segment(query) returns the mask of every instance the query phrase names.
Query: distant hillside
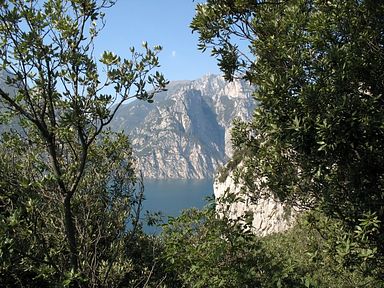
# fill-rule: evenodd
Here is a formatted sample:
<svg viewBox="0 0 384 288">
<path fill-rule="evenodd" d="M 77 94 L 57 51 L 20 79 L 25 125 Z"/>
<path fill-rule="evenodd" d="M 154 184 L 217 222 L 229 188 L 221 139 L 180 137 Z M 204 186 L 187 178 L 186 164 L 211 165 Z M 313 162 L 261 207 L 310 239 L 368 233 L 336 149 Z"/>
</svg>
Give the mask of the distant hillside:
<svg viewBox="0 0 384 288">
<path fill-rule="evenodd" d="M 154 104 L 149 104 L 142 101 L 137 101 L 124 105 L 119 111 L 111 125 L 113 130 L 124 131 L 130 136 L 138 161 L 139 167 L 143 170 L 145 177 L 161 179 L 168 178 L 196 179 L 211 178 L 218 167 L 225 163 L 231 154 L 230 131 L 232 120 L 236 117 L 243 119 L 249 119 L 254 107 L 252 96 L 253 89 L 245 83 L 238 81 L 228 83 L 221 76 L 210 75 L 194 81 L 176 81 L 169 84 L 168 91 L 156 95 Z"/>
<path fill-rule="evenodd" d="M 10 87 L 7 83 L 6 85 L 7 77 L 12 75 L 8 74 L 5 70 L 0 70 L 0 87 L 5 93 L 9 93 L 9 95 L 16 95 L 16 88 L 12 87 Z M 20 130 L 20 127 L 18 119 L 15 119 L 11 120 L 5 124 L 2 124 L 2 119 L 0 116 L 0 133 L 5 132 L 3 131 L 8 131 L 12 129 Z M 5 107 L 1 100 L 1 96 L 0 98 L 0 113 L 4 111 Z"/>
</svg>

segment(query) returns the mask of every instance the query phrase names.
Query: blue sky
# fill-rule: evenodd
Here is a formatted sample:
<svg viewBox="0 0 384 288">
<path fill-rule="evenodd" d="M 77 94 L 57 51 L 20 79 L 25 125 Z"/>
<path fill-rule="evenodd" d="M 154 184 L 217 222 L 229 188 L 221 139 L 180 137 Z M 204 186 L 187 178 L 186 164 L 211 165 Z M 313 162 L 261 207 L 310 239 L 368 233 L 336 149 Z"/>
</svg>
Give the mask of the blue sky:
<svg viewBox="0 0 384 288">
<path fill-rule="evenodd" d="M 159 56 L 161 66 L 160 71 L 164 73 L 165 77 L 170 80 L 193 80 L 209 73 L 220 74 L 215 59 L 210 56 L 209 52 L 203 53 L 197 49 L 198 35 L 195 31 L 193 35 L 189 25 L 195 13 L 195 6 L 198 1 L 186 0 L 119 0 L 114 7 L 106 10 L 106 26 L 99 36 L 96 45 L 96 51 L 109 50 L 122 57 L 129 57 L 129 47 L 134 46 L 140 48 L 142 41 L 147 41 L 149 46 L 160 45 L 164 48 Z"/>
</svg>

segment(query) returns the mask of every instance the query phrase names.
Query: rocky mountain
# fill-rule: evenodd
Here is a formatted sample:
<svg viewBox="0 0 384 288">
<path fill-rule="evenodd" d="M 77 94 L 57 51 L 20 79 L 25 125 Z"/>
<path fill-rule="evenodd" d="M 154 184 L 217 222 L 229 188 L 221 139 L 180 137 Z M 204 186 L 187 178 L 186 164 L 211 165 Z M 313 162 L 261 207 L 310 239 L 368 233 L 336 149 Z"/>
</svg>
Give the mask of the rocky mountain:
<svg viewBox="0 0 384 288">
<path fill-rule="evenodd" d="M 194 81 L 181 81 L 171 82 L 168 87 L 168 91 L 155 95 L 155 103 L 151 104 L 140 101 L 135 101 L 122 106 L 111 125 L 113 130 L 124 131 L 130 136 L 140 169 L 144 171 L 144 176 L 148 178 L 165 179 L 165 178 L 194 179 L 212 178 L 217 168 L 227 161 L 231 155 L 230 130 L 233 118 L 249 119 L 254 107 L 252 96 L 253 88 L 241 81 L 227 82 L 220 76 L 208 75 Z"/>
<path fill-rule="evenodd" d="M 0 133 L 4 132 L 5 131 L 9 131 L 13 129 L 20 131 L 20 127 L 18 119 L 13 119 L 5 121 L 5 124 L 3 124 L 3 120 L 4 120 L 1 114 L 5 111 L 5 106 L 0 97 Z M 11 95 L 16 95 L 17 91 L 17 89 L 7 84 L 7 77 L 11 77 L 11 74 L 10 74 L 3 70 L 0 70 L 0 88 L 3 92 L 8 94 Z"/>
</svg>

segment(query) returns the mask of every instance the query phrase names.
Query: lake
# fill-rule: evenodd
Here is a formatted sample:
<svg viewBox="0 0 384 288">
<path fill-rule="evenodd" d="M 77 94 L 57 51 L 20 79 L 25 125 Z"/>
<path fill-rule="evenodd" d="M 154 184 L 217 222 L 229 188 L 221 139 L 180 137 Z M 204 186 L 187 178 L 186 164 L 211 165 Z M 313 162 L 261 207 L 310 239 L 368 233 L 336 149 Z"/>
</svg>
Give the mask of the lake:
<svg viewBox="0 0 384 288">
<path fill-rule="evenodd" d="M 145 191 L 144 189 L 145 200 L 143 204 L 143 212 L 147 210 L 152 212 L 161 211 L 164 216 L 172 216 L 174 217 L 180 215 L 181 210 L 194 207 L 199 208 L 203 208 L 208 201 L 204 200 L 208 197 L 213 196 L 213 179 L 197 180 L 155 180 L 145 179 L 144 182 Z M 144 227 L 144 231 L 148 233 L 159 233 L 161 228 L 150 227 Z"/>
</svg>

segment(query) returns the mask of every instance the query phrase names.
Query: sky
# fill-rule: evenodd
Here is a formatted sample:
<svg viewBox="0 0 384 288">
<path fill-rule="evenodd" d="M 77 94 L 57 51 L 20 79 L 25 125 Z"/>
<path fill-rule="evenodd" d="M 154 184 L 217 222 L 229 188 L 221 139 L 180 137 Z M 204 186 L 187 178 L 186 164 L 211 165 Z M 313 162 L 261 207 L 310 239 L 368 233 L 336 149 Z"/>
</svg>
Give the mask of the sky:
<svg viewBox="0 0 384 288">
<path fill-rule="evenodd" d="M 96 52 L 107 50 L 111 51 L 123 58 L 128 58 L 130 54 L 129 47 L 133 46 L 140 48 L 142 42 L 147 41 L 149 46 L 161 45 L 163 48 L 159 55 L 159 60 L 161 67 L 159 71 L 163 73 L 168 80 L 193 80 L 207 74 L 220 74 L 216 61 L 212 56 L 211 58 L 209 51 L 203 53 L 197 49 L 198 39 L 198 32 L 192 33 L 189 25 L 195 13 L 195 9 L 196 3 L 202 1 L 182 0 L 118 0 L 116 5 L 105 11 L 106 25 L 104 29 L 99 35 L 96 44 Z"/>
</svg>

